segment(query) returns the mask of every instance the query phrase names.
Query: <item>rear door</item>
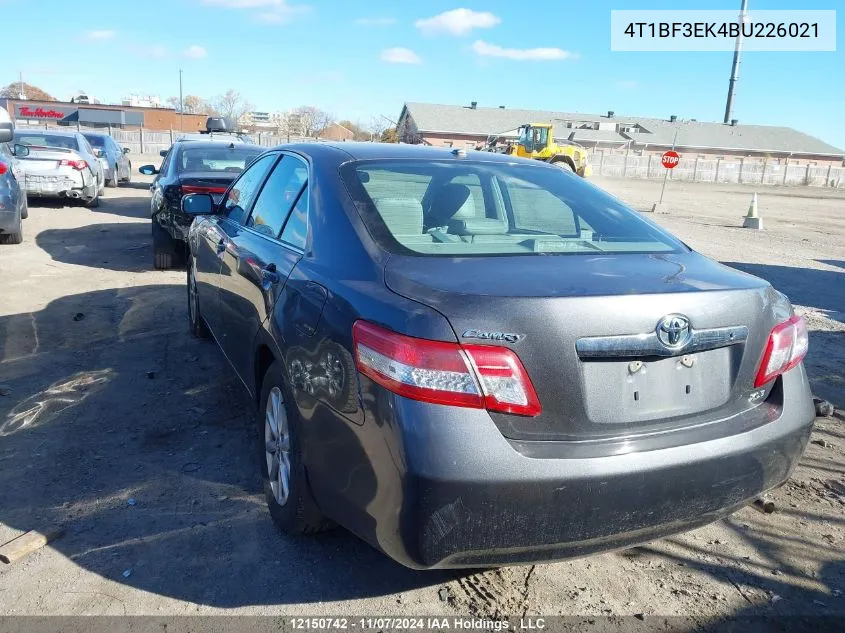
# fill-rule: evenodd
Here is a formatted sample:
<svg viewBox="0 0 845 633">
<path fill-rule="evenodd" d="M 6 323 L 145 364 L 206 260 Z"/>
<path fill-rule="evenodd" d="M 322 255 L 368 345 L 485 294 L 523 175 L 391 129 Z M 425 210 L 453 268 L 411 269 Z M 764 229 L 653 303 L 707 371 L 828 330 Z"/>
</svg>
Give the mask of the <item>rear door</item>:
<svg viewBox="0 0 845 633">
<path fill-rule="evenodd" d="M 292 154 L 282 154 L 255 200 L 245 225 L 236 227 L 232 221 L 221 222 L 221 227 L 226 234 L 226 243 L 220 276 L 220 312 L 223 349 L 241 376 L 246 378 L 252 358 L 252 342 L 257 331 L 272 309 L 292 270 L 301 257 L 305 244 L 305 229 L 308 204 L 308 166 L 301 158 Z"/>
</svg>

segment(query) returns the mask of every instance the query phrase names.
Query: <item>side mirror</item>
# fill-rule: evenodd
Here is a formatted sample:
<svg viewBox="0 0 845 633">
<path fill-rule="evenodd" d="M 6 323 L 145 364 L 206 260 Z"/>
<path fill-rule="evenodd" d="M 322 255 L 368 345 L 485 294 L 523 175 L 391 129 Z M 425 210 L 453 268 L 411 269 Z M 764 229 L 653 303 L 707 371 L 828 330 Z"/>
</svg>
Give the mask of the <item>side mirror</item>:
<svg viewBox="0 0 845 633">
<path fill-rule="evenodd" d="M 101 158 L 105 156 L 104 150 L 99 148 L 94 148 L 94 153 L 97 158 Z"/>
<path fill-rule="evenodd" d="M 0 143 L 7 143 L 12 141 L 14 136 L 14 127 L 13 123 L 9 122 L 0 122 Z"/>
<path fill-rule="evenodd" d="M 159 155 L 162 157 L 166 157 L 169 151 L 170 150 L 160 150 Z"/>
<path fill-rule="evenodd" d="M 30 151 L 29 147 L 24 145 L 18 144 L 14 144 L 12 148 L 13 155 L 17 157 L 21 158 L 29 156 Z"/>
<path fill-rule="evenodd" d="M 182 197 L 181 204 L 182 212 L 186 215 L 196 217 L 196 216 L 209 215 L 213 214 L 215 206 L 211 194 L 195 193 L 197 194 L 189 194 Z"/>
<path fill-rule="evenodd" d="M 123 147 L 122 150 L 123 154 L 129 154 L 130 152 L 130 148 Z"/>
<path fill-rule="evenodd" d="M 139 172 L 143 175 L 155 175 L 159 173 L 157 169 L 152 165 L 145 165 L 139 168 Z"/>
</svg>

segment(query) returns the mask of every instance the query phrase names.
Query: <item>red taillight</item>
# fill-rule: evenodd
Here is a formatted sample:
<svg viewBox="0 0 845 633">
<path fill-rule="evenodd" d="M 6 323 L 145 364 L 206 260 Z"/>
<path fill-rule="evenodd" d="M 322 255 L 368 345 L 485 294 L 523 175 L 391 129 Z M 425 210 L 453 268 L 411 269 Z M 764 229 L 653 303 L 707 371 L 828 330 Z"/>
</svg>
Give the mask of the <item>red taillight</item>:
<svg viewBox="0 0 845 633">
<path fill-rule="evenodd" d="M 74 169 L 81 171 L 87 168 L 89 166 L 85 160 L 64 159 L 60 161 L 60 166 L 68 166 Z"/>
<path fill-rule="evenodd" d="M 0 175 L 5 175 L 8 171 L 8 167 L 5 163 L 1 162 L 0 163 Z"/>
<path fill-rule="evenodd" d="M 509 349 L 502 347 L 475 345 L 469 346 L 409 337 L 363 321 L 358 321 L 352 326 L 357 366 L 360 372 L 379 384 L 399 395 L 421 401 L 530 416 L 537 416 L 542 409 L 528 375 L 516 354 Z"/>
<path fill-rule="evenodd" d="M 216 194 L 221 194 L 226 191 L 226 187 L 199 186 L 191 185 L 183 185 L 181 187 L 183 195 L 198 193 Z"/>
<path fill-rule="evenodd" d="M 787 321 L 775 326 L 770 334 L 755 381 L 755 387 L 760 387 L 799 364 L 806 355 L 808 348 L 808 335 L 805 322 L 802 318 L 796 315 Z"/>
</svg>

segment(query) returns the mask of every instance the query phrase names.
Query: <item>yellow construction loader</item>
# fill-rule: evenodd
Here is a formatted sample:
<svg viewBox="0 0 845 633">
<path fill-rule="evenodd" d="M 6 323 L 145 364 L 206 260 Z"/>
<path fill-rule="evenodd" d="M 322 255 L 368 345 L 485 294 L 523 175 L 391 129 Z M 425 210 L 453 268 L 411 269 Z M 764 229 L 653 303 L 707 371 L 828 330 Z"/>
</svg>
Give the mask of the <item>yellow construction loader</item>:
<svg viewBox="0 0 845 633">
<path fill-rule="evenodd" d="M 488 138 L 486 150 L 489 151 L 531 158 L 553 164 L 572 171 L 585 178 L 592 174 L 592 169 L 589 163 L 586 149 L 578 144 L 572 143 L 559 144 L 555 142 L 553 134 L 553 125 L 542 123 L 523 124 L 518 128 L 519 136 L 516 143 L 508 142 L 502 143 L 500 137 L 492 136 Z"/>
</svg>

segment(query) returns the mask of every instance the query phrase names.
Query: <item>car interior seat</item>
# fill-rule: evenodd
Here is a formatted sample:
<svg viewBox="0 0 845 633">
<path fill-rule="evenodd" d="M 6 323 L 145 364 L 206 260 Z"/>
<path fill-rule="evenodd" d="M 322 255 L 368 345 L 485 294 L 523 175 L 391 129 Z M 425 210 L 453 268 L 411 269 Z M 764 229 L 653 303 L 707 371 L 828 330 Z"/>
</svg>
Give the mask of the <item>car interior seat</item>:
<svg viewBox="0 0 845 633">
<path fill-rule="evenodd" d="M 423 232 L 423 209 L 420 201 L 413 198 L 406 198 L 387 197 L 372 199 L 387 227 L 396 239 L 401 243 L 429 243 L 433 241 L 432 237 Z"/>
</svg>

